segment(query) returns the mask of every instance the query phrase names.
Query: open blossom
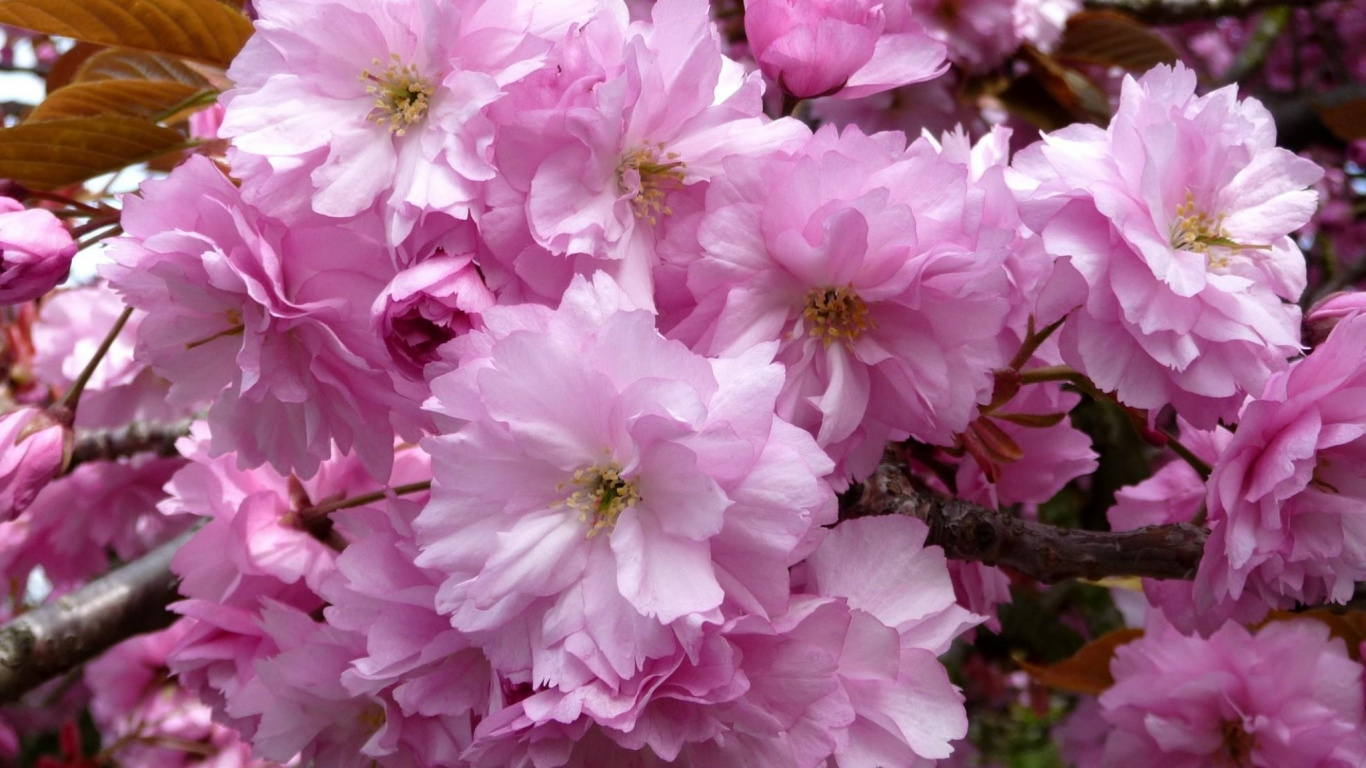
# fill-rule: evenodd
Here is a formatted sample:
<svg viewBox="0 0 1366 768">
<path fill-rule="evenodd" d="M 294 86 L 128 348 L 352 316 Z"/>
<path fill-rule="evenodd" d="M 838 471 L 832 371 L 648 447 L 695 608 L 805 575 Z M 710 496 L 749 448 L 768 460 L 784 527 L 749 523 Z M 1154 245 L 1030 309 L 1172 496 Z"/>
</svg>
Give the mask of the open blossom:
<svg viewBox="0 0 1366 768">
<path fill-rule="evenodd" d="M 328 216 L 350 217 L 381 203 L 392 240 L 402 239 L 428 210 L 468 217 L 479 206 L 481 184 L 495 175 L 490 160 L 495 128 L 483 110 L 502 95 L 504 87 L 538 67 L 548 45 L 543 36 L 561 34 L 572 22 L 586 23 L 601 6 L 592 0 L 524 2 L 412 0 L 296 2 L 265 0 L 256 3 L 257 30 L 228 72 L 237 87 L 223 97 L 226 111 L 219 133 L 240 151 L 267 159 L 271 170 L 285 173 L 310 196 L 313 210 Z M 260 168 L 244 180 L 249 190 L 257 183 L 269 185 L 271 174 Z"/>
<path fill-rule="evenodd" d="M 614 53 L 603 54 L 604 62 L 570 63 L 569 72 L 588 67 L 583 78 L 562 78 L 590 88 L 564 91 L 532 80 L 533 94 L 513 95 L 499 120 L 524 136 L 516 151 L 499 147 L 499 162 L 510 199 L 493 201 L 500 207 L 520 206 L 530 235 L 542 254 L 513 248 L 504 258 L 531 261 L 514 267 L 524 274 L 546 271 L 563 275 L 549 299 L 553 303 L 575 272 L 607 271 L 641 306 L 652 306 L 656 240 L 684 199 L 699 194 L 700 184 L 721 172 L 724 158 L 744 154 L 757 154 L 809 135 L 807 127 L 793 119 L 770 121 L 762 115 L 762 78 L 723 56 L 706 0 L 659 0 L 652 9 L 652 24 L 632 24 Z M 522 107 L 554 95 L 555 109 L 523 111 Z M 588 41 L 570 39 L 565 45 L 585 45 Z M 593 54 L 600 41 L 582 54 Z"/>
<path fill-rule="evenodd" d="M 931 79 L 945 72 L 944 49 L 915 26 L 905 30 L 884 30 L 887 22 L 882 1 L 862 0 L 747 0 L 745 7 L 745 36 L 763 72 L 793 97 L 809 98 L 833 94 L 846 98 L 866 96 L 903 85 Z"/>
<path fill-rule="evenodd" d="M 756 612 L 782 611 L 788 598 L 788 569 L 814 546 L 814 526 L 834 521 L 834 496 L 820 479 L 831 467 L 810 437 L 772 414 L 783 375 L 768 344 L 729 360 L 709 360 L 659 336 L 651 313 L 638 309 L 610 278 L 576 279 L 556 312 L 537 305 L 492 308 L 484 314 L 485 330 L 462 336 L 450 345 L 461 366 L 432 381 L 433 407 L 459 430 L 422 442 L 433 460 L 434 496 L 415 524 L 422 551 L 416 563 L 448 574 L 438 594 L 438 606 L 458 628 L 475 635 L 498 667 L 516 679 L 570 683 L 596 677 L 612 682 L 630 677 L 652 658 L 673 657 L 678 647 L 692 648 L 701 624 L 720 622 L 726 601 Z"/>
<path fill-rule="evenodd" d="M 1328 626 L 1313 620 L 1274 622 L 1253 633 L 1236 623 L 1228 623 L 1208 639 L 1184 636 L 1158 618 L 1150 620 L 1145 636 L 1119 647 L 1110 666 L 1116 683 L 1099 697 L 1103 718 L 1114 727 L 1105 742 L 1101 765 L 1131 768 L 1203 768 L 1227 765 L 1254 768 L 1348 768 L 1366 763 L 1361 665 L 1349 658 L 1342 639 L 1330 638 Z"/>
<path fill-rule="evenodd" d="M 0 197 L 0 305 L 26 302 L 46 294 L 66 279 L 76 247 L 69 231 L 51 212 L 40 209 L 25 209 L 22 203 L 7 197 Z"/>
<path fill-rule="evenodd" d="M 1258 393 L 1267 378 L 1299 350 L 1299 311 L 1292 303 L 1305 288 L 1305 260 L 1289 235 L 1315 212 L 1315 192 L 1305 189 L 1323 174 L 1316 165 L 1276 146 L 1272 116 L 1255 99 L 1237 100 L 1233 85 L 1197 98 L 1195 73 L 1179 65 L 1157 67 L 1138 80 L 1125 78 L 1118 112 L 1108 129 L 1078 125 L 1055 132 L 1015 157 L 1025 216 L 1058 261 L 1041 303 L 1042 322 L 1072 312 L 1060 333 L 1063 359 L 1131 407 L 1154 409 L 1169 404 L 1199 428 L 1208 428 L 1218 420 L 1233 421 L 1245 396 Z"/>
<path fill-rule="evenodd" d="M 108 247 L 115 262 L 104 267 L 104 275 L 129 304 L 148 313 L 137 333 L 137 356 L 172 384 L 166 399 L 176 407 L 201 407 L 208 402 L 215 454 L 234 451 L 244 467 L 270 462 L 279 471 L 311 476 L 337 445 L 343 452 L 354 448 L 378 478 L 388 476 L 396 423 L 411 434 L 416 405 L 397 396 L 389 371 L 389 356 L 371 326 L 370 309 L 394 271 L 380 237 L 361 221 L 345 227 L 315 214 L 285 223 L 242 202 L 240 191 L 207 160 L 195 157 L 163 180 L 145 183 L 140 196 L 126 196 L 122 223 L 127 234 Z"/>
<path fill-rule="evenodd" d="M 955 604 L 942 551 L 924 547 L 925 525 L 904 517 L 843 522 L 823 541 L 802 569 L 803 590 L 780 616 L 742 616 L 720 626 L 708 626 L 696 652 L 655 658 L 632 678 L 614 686 L 597 679 L 574 688 L 539 690 L 481 722 L 467 757 L 478 768 L 512 765 L 581 767 L 605 765 L 645 768 L 666 762 L 681 768 L 740 768 L 744 766 L 813 766 L 921 768 L 950 755 L 953 741 L 966 735 L 967 720 L 960 695 L 937 658 L 960 633 L 980 620 Z"/>
<path fill-rule="evenodd" d="M 922 138 L 907 148 L 900 134 L 865 135 L 851 126 L 841 134 L 826 126 L 799 150 L 729 161 L 726 176 L 712 182 L 698 236 L 706 253 L 690 266 L 687 281 L 698 307 L 669 333 L 707 354 L 736 355 L 759 343 L 776 341 L 787 374 L 777 413 L 811 432 L 840 466 L 832 482 L 839 487 L 872 472 L 886 440 L 911 437 L 946 445 L 967 426 L 992 388 L 992 370 L 1006 362 L 1000 338 L 1017 299 L 1004 266 L 1017 233 L 982 222 L 987 193 L 971 183 L 969 167 L 940 156 L 937 148 Z"/>
<path fill-rule="evenodd" d="M 1290 608 L 1295 603 L 1345 602 L 1352 597 L 1356 582 L 1366 580 L 1366 491 L 1359 472 L 1366 459 L 1366 418 L 1359 407 L 1361 389 L 1366 383 L 1366 317 L 1356 316 L 1340 323 L 1324 344 L 1270 381 L 1261 397 L 1246 404 L 1235 433 L 1210 476 L 1207 504 L 1211 531 L 1195 582 L 1196 609 L 1203 612 L 1227 603 L 1250 604 L 1263 614 L 1267 608 Z"/>
<path fill-rule="evenodd" d="M 26 509 L 34 500 L 38 493 L 52 481 L 65 465 L 71 434 L 69 429 L 57 423 L 41 409 L 24 407 L 0 416 L 0 522 L 8 521 Z"/>
</svg>

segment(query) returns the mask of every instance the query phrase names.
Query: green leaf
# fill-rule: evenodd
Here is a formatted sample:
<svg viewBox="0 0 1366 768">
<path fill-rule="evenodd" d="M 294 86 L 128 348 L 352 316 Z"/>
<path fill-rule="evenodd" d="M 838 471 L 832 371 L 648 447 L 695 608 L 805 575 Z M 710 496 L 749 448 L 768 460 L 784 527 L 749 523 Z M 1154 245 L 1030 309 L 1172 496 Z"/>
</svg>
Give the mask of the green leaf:
<svg viewBox="0 0 1366 768">
<path fill-rule="evenodd" d="M 0 0 L 0 23 L 48 34 L 73 38 L 80 41 L 168 54 L 226 67 L 254 31 L 251 23 L 238 9 L 217 0 L 54 0 Z"/>
<path fill-rule="evenodd" d="M 96 117 L 71 118 L 24 124 L 0 130 L 0 176 L 36 188 L 58 188 L 130 166 L 187 146 L 189 142 L 177 131 L 147 121 L 120 115 L 105 115 Z"/>
</svg>

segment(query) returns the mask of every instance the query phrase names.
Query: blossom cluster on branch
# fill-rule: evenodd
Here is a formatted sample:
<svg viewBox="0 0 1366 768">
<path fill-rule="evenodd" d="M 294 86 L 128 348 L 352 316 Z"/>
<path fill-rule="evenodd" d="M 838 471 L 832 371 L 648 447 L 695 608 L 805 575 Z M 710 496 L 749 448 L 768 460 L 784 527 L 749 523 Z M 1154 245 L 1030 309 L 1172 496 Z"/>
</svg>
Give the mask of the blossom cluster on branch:
<svg viewBox="0 0 1366 768">
<path fill-rule="evenodd" d="M 0 660 L 31 658 L 42 610 L 83 615 L 88 583 L 121 562 L 148 565 L 184 536 L 168 567 L 180 585 L 170 629 L 133 638 L 0 712 L 0 763 L 36 748 L 29 733 L 62 735 L 36 766 L 741 766 L 875 768 L 971 765 L 985 726 L 968 716 L 991 661 L 963 650 L 987 635 L 1011 638 L 1018 599 L 1061 577 L 1141 576 L 1107 601 L 1125 612 L 1127 644 L 1098 639 L 1104 672 L 1058 732 L 1063 753 L 1078 766 L 1349 766 L 1366 764 L 1360 636 L 1296 610 L 1349 602 L 1366 576 L 1366 293 L 1310 301 L 1318 287 L 1347 288 L 1305 256 L 1330 204 L 1348 192 L 1309 157 L 1278 146 L 1276 117 L 1262 101 L 1179 62 L 1086 79 L 1082 30 L 1110 23 L 1156 46 L 1147 28 L 1061 0 L 755 0 L 714 5 L 703 0 L 252 0 L 250 36 L 217 81 L 190 67 L 176 77 L 231 84 L 169 104 L 161 123 L 198 108 L 176 162 L 112 205 L 75 188 L 0 198 L 4 413 L 0 414 L 0 618 Z M 1030 126 L 1011 115 L 1013 77 L 1086 119 Z M 95 277 L 71 277 L 74 254 L 100 241 Z M 102 746 L 89 756 L 69 712 L 84 708 Z M 1067 675 L 1032 664 L 1034 697 Z M 1066 516 L 1113 532 L 1051 529 Z"/>
</svg>

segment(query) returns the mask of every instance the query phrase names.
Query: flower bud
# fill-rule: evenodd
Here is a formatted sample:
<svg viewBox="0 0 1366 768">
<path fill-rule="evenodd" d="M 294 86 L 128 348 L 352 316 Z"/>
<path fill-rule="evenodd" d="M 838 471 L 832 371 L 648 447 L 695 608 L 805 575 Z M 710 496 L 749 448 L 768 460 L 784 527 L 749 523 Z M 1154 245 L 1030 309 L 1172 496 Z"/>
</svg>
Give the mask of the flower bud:
<svg viewBox="0 0 1366 768">
<path fill-rule="evenodd" d="M 1366 310 L 1366 292 L 1344 291 L 1331 294 L 1313 305 L 1305 315 L 1306 337 L 1310 346 L 1317 346 L 1324 341 L 1340 321 Z"/>
<path fill-rule="evenodd" d="M 28 507 L 40 491 L 61 472 L 66 463 L 71 441 L 71 430 L 43 411 L 32 407 L 25 407 L 0 416 L 0 521 L 9 521 Z"/>
<path fill-rule="evenodd" d="M 868 0 L 750 0 L 746 5 L 745 26 L 747 38 L 764 74 L 781 85 L 792 97 L 807 98 L 830 94 L 840 89 L 849 78 L 872 59 L 877 42 L 885 23 L 881 3 Z"/>
<path fill-rule="evenodd" d="M 411 379 L 422 380 L 424 367 L 438 358 L 437 349 L 447 341 L 478 326 L 477 314 L 496 302 L 469 256 L 438 256 L 424 261 L 398 274 L 379 296 L 372 310 L 374 324 L 399 370 Z"/>
<path fill-rule="evenodd" d="M 66 279 L 77 246 L 61 221 L 48 211 L 39 209 L 26 209 L 16 200 L 0 197 L 0 304 L 15 304 L 29 301 L 44 295 Z"/>
</svg>

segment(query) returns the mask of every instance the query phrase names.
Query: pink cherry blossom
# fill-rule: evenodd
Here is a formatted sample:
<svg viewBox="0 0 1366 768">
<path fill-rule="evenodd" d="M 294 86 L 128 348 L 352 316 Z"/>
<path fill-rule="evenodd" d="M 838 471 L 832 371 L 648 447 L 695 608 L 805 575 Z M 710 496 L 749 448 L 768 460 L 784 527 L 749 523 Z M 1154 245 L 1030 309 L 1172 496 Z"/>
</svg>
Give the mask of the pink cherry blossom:
<svg viewBox="0 0 1366 768">
<path fill-rule="evenodd" d="M 1155 410 L 1169 403 L 1199 428 L 1235 419 L 1239 405 L 1299 350 L 1299 310 L 1292 304 L 1305 286 L 1305 259 L 1289 235 L 1315 212 L 1315 192 L 1305 189 L 1323 173 L 1312 163 L 1276 147 L 1272 116 L 1255 99 L 1237 100 L 1233 85 L 1197 98 L 1194 72 L 1160 65 L 1138 80 L 1125 78 L 1118 112 L 1107 130 L 1078 124 L 1055 132 L 1016 156 L 1014 164 L 1026 219 L 1058 262 L 1040 305 L 1041 323 L 1072 312 L 1060 335 L 1063 359 L 1130 406 Z"/>
<path fill-rule="evenodd" d="M 945 72 L 944 50 L 915 26 L 907 31 L 884 31 L 887 22 L 882 3 L 868 0 L 747 0 L 745 7 L 746 38 L 764 74 L 779 84 L 785 92 L 800 99 L 835 94 L 848 98 L 869 95 L 907 84 L 931 79 Z"/>
<path fill-rule="evenodd" d="M 1232 603 L 1259 608 L 1291 608 L 1296 601 L 1312 604 L 1348 601 L 1358 581 L 1366 580 L 1366 518 L 1360 501 L 1366 494 L 1359 479 L 1361 462 L 1366 458 L 1366 416 L 1361 411 L 1359 394 L 1366 379 L 1366 316 L 1342 320 L 1324 344 L 1270 381 L 1261 397 L 1246 404 L 1239 427 L 1210 475 L 1207 505 L 1211 534 L 1194 583 L 1196 610 L 1203 612 Z"/>
<path fill-rule="evenodd" d="M 22 203 L 7 197 L 0 197 L 0 304 L 15 304 L 32 300 L 46 294 L 66 279 L 77 248 L 68 230 L 51 212 L 40 209 L 25 209 Z"/>
<path fill-rule="evenodd" d="M 516 244 L 496 249 L 524 279 L 548 279 L 531 273 L 546 271 L 560 276 L 553 291 L 541 290 L 555 301 L 575 272 L 607 271 L 642 306 L 652 306 L 656 240 L 682 199 L 698 194 L 699 185 L 721 172 L 726 157 L 764 152 L 810 135 L 804 125 L 790 118 L 772 122 L 762 115 L 762 79 L 724 56 L 704 0 L 659 0 L 652 9 L 652 24 L 631 25 L 617 54 L 605 53 L 605 62 L 575 63 L 554 85 L 529 80 L 536 93 L 513 98 L 518 102 L 554 100 L 550 110 L 518 111 L 499 119 L 522 137 L 515 151 L 498 150 L 508 187 L 492 202 L 496 208 L 512 208 L 489 225 L 496 230 L 525 225 L 538 250 L 508 233 L 489 236 Z M 570 39 L 565 45 L 601 45 L 608 41 Z"/>
<path fill-rule="evenodd" d="M 65 465 L 70 448 L 71 430 L 61 425 L 45 412 L 35 408 L 23 407 L 0 416 L 0 522 L 11 520 L 29 506 L 42 489 L 52 481 Z"/>
<path fill-rule="evenodd" d="M 597 677 L 610 682 L 630 678 L 652 658 L 673 657 L 679 647 L 692 648 L 701 624 L 721 622 L 723 602 L 755 612 L 781 612 L 789 595 L 787 569 L 811 550 L 814 526 L 834 521 L 834 497 L 821 479 L 830 465 L 808 435 L 772 415 L 783 373 L 772 361 L 773 345 L 762 345 L 730 360 L 708 360 L 657 334 L 651 313 L 638 309 L 613 281 L 601 273 L 591 282 L 577 278 L 557 311 L 534 305 L 490 308 L 483 317 L 486 326 L 451 343 L 459 368 L 432 380 L 433 408 L 458 429 L 422 442 L 433 460 L 433 499 L 414 524 L 422 550 L 416 564 L 448 574 L 436 599 L 458 629 L 471 633 L 505 675 L 568 685 Z"/>
<path fill-rule="evenodd" d="M 1340 321 L 1366 311 L 1366 292 L 1356 291 L 1340 291 L 1332 294 L 1316 302 L 1306 313 L 1305 322 L 1310 338 L 1310 344 L 1316 346 L 1324 341 Z"/>
<path fill-rule="evenodd" d="M 735 158 L 727 164 L 727 175 L 712 182 L 698 236 L 706 252 L 688 268 L 688 285 L 698 307 L 669 333 L 707 354 L 735 355 L 761 342 L 777 342 L 787 376 L 778 405 L 779 415 L 810 431 L 839 465 L 831 483 L 840 488 L 872 472 L 886 439 L 913 438 L 949 445 L 990 395 L 993 369 L 1007 362 L 1000 336 L 1018 298 L 1003 267 L 1017 232 L 982 221 L 989 194 L 972 183 L 969 167 L 947 159 L 925 139 L 906 147 L 902 135 L 866 135 L 851 126 L 841 134 L 826 126 L 801 149 L 758 158 Z"/>
<path fill-rule="evenodd" d="M 250 759 L 250 746 L 242 742 L 235 731 L 212 722 L 210 709 L 170 678 L 166 657 L 188 629 L 188 622 L 183 619 L 166 630 L 129 639 L 111 649 L 86 667 L 84 681 L 92 690 L 91 713 L 110 751 L 110 757 L 124 764 L 170 768 L 268 768 L 264 762 Z"/>
<path fill-rule="evenodd" d="M 429 210 L 467 218 L 478 211 L 482 183 L 492 178 L 491 151 L 495 128 L 483 109 L 501 97 L 506 86 L 540 67 L 550 38 L 604 10 L 624 16 L 625 8 L 595 1 L 506 3 L 483 0 L 455 3 L 432 0 L 387 0 L 377 3 L 337 0 L 309 3 L 266 0 L 256 3 L 257 31 L 229 70 L 236 87 L 222 98 L 227 110 L 218 135 L 231 139 L 238 151 L 260 156 L 310 196 L 313 210 L 328 216 L 349 217 L 381 204 L 391 239 L 400 240 Z M 251 197 L 256 185 L 273 183 L 263 169 L 245 178 Z"/>
<path fill-rule="evenodd" d="M 336 444 L 343 452 L 355 448 L 377 478 L 389 475 L 395 423 L 415 438 L 415 406 L 395 393 L 388 354 L 371 326 L 369 310 L 394 271 L 379 235 L 362 221 L 346 227 L 314 215 L 285 223 L 271 218 L 242 202 L 239 190 L 206 159 L 193 158 L 164 180 L 145 183 L 140 196 L 125 198 L 123 225 L 127 235 L 109 245 L 114 262 L 103 269 L 115 291 L 148 315 L 137 329 L 137 356 L 172 384 L 167 399 L 173 406 L 191 408 L 212 402 L 209 412 L 215 454 L 234 451 L 244 467 L 270 462 L 278 470 L 311 477 Z"/>
<path fill-rule="evenodd" d="M 1366 762 L 1366 739 L 1363 734 L 1362 666 L 1349 658 L 1343 640 L 1330 637 L 1327 625 L 1311 620 L 1270 623 L 1254 634 L 1236 623 L 1228 623 L 1208 639 L 1184 636 L 1156 618 L 1143 637 L 1118 648 L 1110 667 L 1116 683 L 1100 696 L 1103 718 L 1115 727 L 1106 740 L 1102 764 L 1140 768 L 1197 768 L 1226 764 L 1264 768 L 1345 768 Z"/>
</svg>

